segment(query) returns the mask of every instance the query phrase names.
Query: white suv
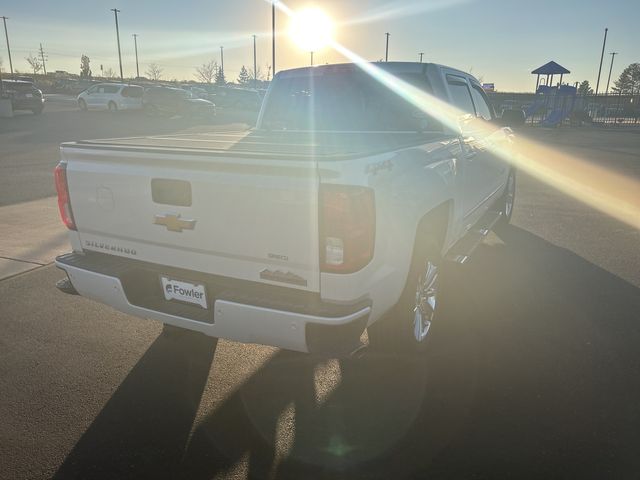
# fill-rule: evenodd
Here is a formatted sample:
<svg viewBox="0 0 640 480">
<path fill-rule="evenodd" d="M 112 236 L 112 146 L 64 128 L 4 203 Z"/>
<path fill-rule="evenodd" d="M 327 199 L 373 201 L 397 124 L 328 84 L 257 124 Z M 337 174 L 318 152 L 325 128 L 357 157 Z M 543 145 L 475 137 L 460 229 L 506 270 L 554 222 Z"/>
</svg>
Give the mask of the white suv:
<svg viewBox="0 0 640 480">
<path fill-rule="evenodd" d="M 139 86 L 115 83 L 96 84 L 95 85 L 80 93 L 77 98 L 78 104 L 81 110 L 96 109 L 107 109 L 111 111 L 135 109 L 142 109 L 142 104 L 143 88 Z"/>
</svg>

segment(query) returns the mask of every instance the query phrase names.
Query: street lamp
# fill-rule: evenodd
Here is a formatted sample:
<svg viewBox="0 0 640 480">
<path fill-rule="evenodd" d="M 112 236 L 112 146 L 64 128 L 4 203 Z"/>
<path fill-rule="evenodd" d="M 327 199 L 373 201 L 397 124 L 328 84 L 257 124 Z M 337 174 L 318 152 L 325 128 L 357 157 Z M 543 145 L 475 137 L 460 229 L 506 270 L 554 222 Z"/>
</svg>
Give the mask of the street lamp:
<svg viewBox="0 0 640 480">
<path fill-rule="evenodd" d="M 385 56 L 385 62 L 388 62 L 388 58 L 389 42 L 390 33 L 386 32 L 388 33 L 385 33 L 386 37 L 386 41 Z"/>
<path fill-rule="evenodd" d="M 138 34 L 133 33 L 135 34 L 132 35 L 134 39 L 135 52 L 136 64 L 136 77 L 138 78 L 140 77 L 139 72 L 138 53 L 137 44 L 137 40 Z"/>
<path fill-rule="evenodd" d="M 10 70 L 11 75 L 13 78 L 13 73 L 12 60 L 9 41 L 8 33 L 7 28 L 6 21 L 9 17 L 3 16 L 1 18 L 3 19 L 5 34 L 7 47 Z"/>
<path fill-rule="evenodd" d="M 123 79 L 123 71 L 122 66 L 121 51 L 119 35 L 118 17 L 118 13 L 121 11 L 113 7 L 113 9 L 109 9 L 114 12 L 117 38 L 118 53 L 119 59 L 119 64 L 121 82 Z"/>
</svg>

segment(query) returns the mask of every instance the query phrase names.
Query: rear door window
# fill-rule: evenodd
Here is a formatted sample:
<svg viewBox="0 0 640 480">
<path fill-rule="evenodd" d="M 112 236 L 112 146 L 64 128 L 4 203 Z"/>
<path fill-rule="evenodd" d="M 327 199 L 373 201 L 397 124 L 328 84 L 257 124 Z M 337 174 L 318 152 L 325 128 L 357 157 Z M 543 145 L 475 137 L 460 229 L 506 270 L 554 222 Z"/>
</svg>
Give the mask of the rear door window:
<svg viewBox="0 0 640 480">
<path fill-rule="evenodd" d="M 132 86 L 127 86 L 129 87 L 124 87 L 121 93 L 123 97 L 134 98 L 141 98 L 143 95 L 143 89 L 142 87 Z"/>
<path fill-rule="evenodd" d="M 485 96 L 485 94 L 480 87 L 476 85 L 472 85 L 471 93 L 477 112 L 478 116 L 488 121 L 492 119 L 491 109 Z"/>
<path fill-rule="evenodd" d="M 112 85 L 108 85 L 103 87 L 104 89 L 104 93 L 111 94 L 113 94 L 118 93 L 119 87 L 117 86 Z"/>
</svg>

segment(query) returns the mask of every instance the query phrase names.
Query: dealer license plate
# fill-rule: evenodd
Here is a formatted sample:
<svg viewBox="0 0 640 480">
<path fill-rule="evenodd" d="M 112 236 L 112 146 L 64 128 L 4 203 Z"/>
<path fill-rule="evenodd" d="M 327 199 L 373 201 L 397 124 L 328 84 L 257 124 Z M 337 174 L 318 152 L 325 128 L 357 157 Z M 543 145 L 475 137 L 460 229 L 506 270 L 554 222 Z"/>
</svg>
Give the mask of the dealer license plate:
<svg viewBox="0 0 640 480">
<path fill-rule="evenodd" d="M 208 309 L 205 286 L 201 284 L 196 284 L 161 276 L 161 280 L 164 296 L 166 300 L 183 302 L 200 306 L 204 309 Z"/>
</svg>

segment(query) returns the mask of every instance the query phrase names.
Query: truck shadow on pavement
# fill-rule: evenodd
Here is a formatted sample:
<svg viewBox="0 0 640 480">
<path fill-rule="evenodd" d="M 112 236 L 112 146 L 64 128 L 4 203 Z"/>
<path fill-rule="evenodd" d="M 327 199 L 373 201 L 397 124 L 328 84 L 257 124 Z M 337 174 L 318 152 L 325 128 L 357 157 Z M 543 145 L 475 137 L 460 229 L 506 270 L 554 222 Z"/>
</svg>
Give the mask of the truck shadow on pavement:
<svg viewBox="0 0 640 480">
<path fill-rule="evenodd" d="M 640 323 L 640 290 L 567 250 L 555 246 L 513 225 L 500 235 L 503 241 L 481 246 L 470 264 L 447 271 L 438 322 L 433 331 L 433 344 L 428 357 L 389 356 L 368 352 L 360 357 L 337 360 L 279 351 L 209 413 L 189 436 L 215 348 L 209 339 L 190 336 L 182 343 L 159 337 L 118 389 L 60 468 L 55 478 L 223 478 L 227 476 L 255 478 L 566 478 L 628 478 L 640 470 L 637 433 L 640 426 Z"/>
<path fill-rule="evenodd" d="M 187 342 L 161 335 L 155 340 L 128 375 L 75 446 L 53 478 L 93 479 L 98 478 L 165 478 L 171 471 L 170 466 L 180 464 L 214 356 L 216 341 L 203 336 L 190 335 Z"/>
</svg>

